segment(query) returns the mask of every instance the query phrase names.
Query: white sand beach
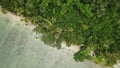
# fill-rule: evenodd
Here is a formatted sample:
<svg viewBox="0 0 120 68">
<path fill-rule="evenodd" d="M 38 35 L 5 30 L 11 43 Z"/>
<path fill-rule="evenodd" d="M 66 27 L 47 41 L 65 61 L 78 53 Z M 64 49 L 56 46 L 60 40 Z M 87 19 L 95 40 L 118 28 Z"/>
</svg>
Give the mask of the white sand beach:
<svg viewBox="0 0 120 68">
<path fill-rule="evenodd" d="M 61 44 L 62 49 L 67 49 L 67 50 L 72 52 L 75 53 L 79 51 L 80 50 L 80 46 L 74 45 L 69 46 L 71 47 L 66 46 L 66 44 L 67 43 L 63 42 Z"/>
</svg>

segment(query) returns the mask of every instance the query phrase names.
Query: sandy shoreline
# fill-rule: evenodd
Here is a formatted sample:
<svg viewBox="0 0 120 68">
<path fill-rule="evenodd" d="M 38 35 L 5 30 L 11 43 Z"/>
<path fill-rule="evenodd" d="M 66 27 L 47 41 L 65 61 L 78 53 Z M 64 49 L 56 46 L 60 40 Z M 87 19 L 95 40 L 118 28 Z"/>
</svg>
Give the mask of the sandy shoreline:
<svg viewBox="0 0 120 68">
<path fill-rule="evenodd" d="M 62 49 L 66 49 L 74 53 L 78 52 L 80 50 L 80 46 L 74 45 L 69 46 L 71 47 L 66 46 L 66 44 L 67 43 L 63 42 L 61 44 Z"/>
</svg>

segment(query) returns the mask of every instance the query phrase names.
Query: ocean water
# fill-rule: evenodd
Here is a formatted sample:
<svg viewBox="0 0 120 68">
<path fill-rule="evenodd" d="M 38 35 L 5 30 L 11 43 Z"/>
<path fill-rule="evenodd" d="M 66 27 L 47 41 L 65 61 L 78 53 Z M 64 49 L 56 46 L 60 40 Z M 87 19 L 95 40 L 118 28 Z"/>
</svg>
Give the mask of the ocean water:
<svg viewBox="0 0 120 68">
<path fill-rule="evenodd" d="M 32 29 L 28 26 L 23 25 L 20 21 L 13 19 L 7 15 L 0 13 L 0 68 L 104 68 L 99 66 L 93 63 L 88 61 L 82 62 L 75 62 L 73 58 L 73 53 L 69 51 L 62 49 L 58 50 L 49 46 L 44 44 L 40 39 L 36 39 L 35 36 L 36 36 L 34 32 L 32 32 Z"/>
</svg>

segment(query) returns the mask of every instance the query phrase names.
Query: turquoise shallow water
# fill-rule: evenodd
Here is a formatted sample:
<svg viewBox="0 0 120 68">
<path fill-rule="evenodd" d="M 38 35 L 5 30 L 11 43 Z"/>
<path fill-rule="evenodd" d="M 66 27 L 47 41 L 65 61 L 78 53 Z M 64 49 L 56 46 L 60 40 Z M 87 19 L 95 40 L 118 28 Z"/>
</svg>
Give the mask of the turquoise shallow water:
<svg viewBox="0 0 120 68">
<path fill-rule="evenodd" d="M 43 43 L 40 39 L 36 39 L 35 37 L 35 33 L 31 31 L 33 30 L 29 28 L 29 27 L 22 24 L 21 23 L 20 21 L 16 20 L 12 20 L 12 18 L 11 17 L 7 17 L 7 15 L 4 15 L 0 13 L 0 68 L 103 68 L 98 66 L 93 63 L 89 62 L 83 62 L 79 63 L 75 62 L 73 58 L 73 54 L 70 52 L 66 50 L 61 50 L 63 49 L 58 50 L 54 48 L 48 46 Z"/>
</svg>

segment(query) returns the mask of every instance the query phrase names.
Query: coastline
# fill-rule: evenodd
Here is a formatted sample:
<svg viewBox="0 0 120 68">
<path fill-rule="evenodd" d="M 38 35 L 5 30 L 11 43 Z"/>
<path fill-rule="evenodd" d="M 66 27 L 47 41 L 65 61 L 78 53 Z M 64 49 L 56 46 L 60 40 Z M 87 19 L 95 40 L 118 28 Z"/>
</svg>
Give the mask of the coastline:
<svg viewBox="0 0 120 68">
<path fill-rule="evenodd" d="M 118 12 L 120 7 L 119 6 L 120 1 L 100 1 L 100 2 L 96 0 L 94 2 L 90 1 L 73 1 L 75 0 L 67 1 L 40 1 L 14 1 L 2 0 L 0 3 L 2 14 L 0 13 L 0 20 L 1 37 L 5 35 L 4 34 L 8 35 L 5 40 L 7 41 L 1 45 L 6 45 L 6 42 L 9 42 L 10 42 L 8 45 L 13 43 L 10 41 L 14 40 L 14 37 L 18 34 L 20 34 L 17 29 L 22 29 L 20 32 L 23 32 L 25 36 L 26 35 L 30 34 L 30 35 L 32 35 L 27 38 L 34 37 L 35 40 L 38 40 L 40 46 L 41 42 L 46 46 L 48 45 L 48 48 L 52 48 L 58 50 L 56 51 L 60 51 L 64 50 L 69 53 L 73 55 L 72 56 L 76 62 L 84 62 L 85 60 L 92 61 L 96 64 L 101 66 L 108 67 L 112 67 L 117 64 L 119 64 L 119 59 L 120 61 L 119 55 L 120 57 L 119 51 L 120 47 L 118 46 L 119 44 L 119 38 L 120 30 L 119 32 L 120 23 L 119 19 L 120 13 Z M 5 13 L 9 12 L 17 17 L 13 18 Z M 31 31 L 31 34 L 28 32 L 28 34 L 26 34 L 27 30 L 23 29 L 24 27 Z M 29 45 L 32 45 L 33 47 L 36 45 L 36 41 Z M 11 37 L 8 41 L 7 39 L 11 34 Z M 19 20 L 16 18 L 18 17 L 22 18 Z M 24 42 L 26 43 L 21 45 L 24 45 L 28 43 L 29 42 Z M 4 28 L 8 29 L 6 32 Z M 33 26 L 33 28 L 32 28 L 28 26 Z M 9 26 L 10 27 L 12 28 L 10 30 Z M 2 40 L 4 39 L 0 38 Z M 13 32 L 16 31 L 18 32 Z"/>
<path fill-rule="evenodd" d="M 32 22 L 28 21 L 26 26 L 26 22 L 24 21 L 22 21 L 20 20 L 25 18 L 21 16 L 17 16 L 10 12 L 8 12 L 5 14 L 2 13 L 1 8 L 0 6 L 0 14 L 7 15 L 5 16 L 11 17 L 9 18 L 15 21 L 18 20 L 16 21 L 20 21 L 20 23 L 27 27 L 28 27 L 33 30 L 35 27 L 36 26 L 30 23 Z M 67 43 L 63 42 L 61 44 L 61 49 L 64 49 L 74 54 L 75 53 L 79 51 L 80 50 L 80 46 L 74 45 L 69 46 L 71 47 L 66 46 L 66 44 Z M 120 63 L 117 64 L 112 66 L 115 68 L 118 68 L 116 67 L 120 66 Z M 34 36 L 36 39 L 36 32 Z"/>
<path fill-rule="evenodd" d="M 17 16 L 10 12 L 8 12 L 5 14 L 2 13 L 1 8 L 0 6 L 0 13 L 4 15 L 8 15 L 6 16 L 11 17 L 9 18 L 15 21 L 17 20 L 21 22 L 20 23 L 24 24 L 23 25 L 28 27 L 33 30 L 35 27 L 35 25 L 34 25 L 30 22 L 31 21 L 27 22 L 27 26 L 25 21 L 22 21 L 20 20 L 25 18 L 21 16 Z M 67 43 L 63 42 L 61 44 L 61 49 L 64 49 L 68 51 L 73 53 L 73 54 L 79 51 L 80 50 L 80 46 L 74 45 L 69 46 L 71 47 L 66 46 L 66 44 Z M 112 67 L 116 67 L 114 68 L 118 67 L 119 64 L 120 66 L 120 63 L 117 64 Z M 36 33 L 34 37 L 36 38 Z"/>
<path fill-rule="evenodd" d="M 29 27 L 29 28 L 33 30 L 36 26 L 34 25 L 29 21 L 28 20 L 27 25 L 26 24 L 26 22 L 24 21 L 22 21 L 20 20 L 25 18 L 21 16 L 17 16 L 12 13 L 7 11 L 7 13 L 3 15 L 6 15 L 11 18 L 11 19 L 15 21 L 18 20 L 19 21 L 24 25 Z M 71 47 L 66 46 L 66 44 L 67 43 L 63 42 L 61 44 L 61 49 L 65 49 L 73 53 L 75 53 L 79 51 L 80 50 L 80 46 L 74 45 L 69 46 Z M 1 6 L 0 9 L 0 13 L 3 14 L 1 10 Z M 36 36 L 35 35 L 35 37 L 36 37 Z"/>
</svg>

